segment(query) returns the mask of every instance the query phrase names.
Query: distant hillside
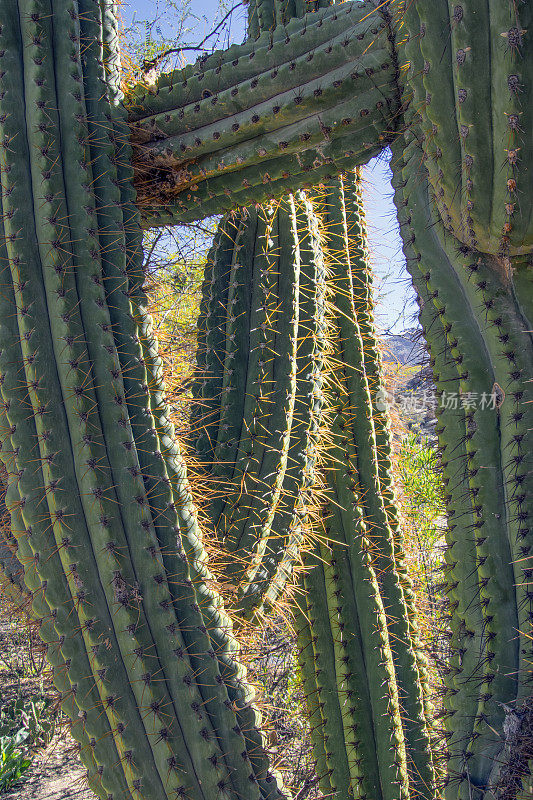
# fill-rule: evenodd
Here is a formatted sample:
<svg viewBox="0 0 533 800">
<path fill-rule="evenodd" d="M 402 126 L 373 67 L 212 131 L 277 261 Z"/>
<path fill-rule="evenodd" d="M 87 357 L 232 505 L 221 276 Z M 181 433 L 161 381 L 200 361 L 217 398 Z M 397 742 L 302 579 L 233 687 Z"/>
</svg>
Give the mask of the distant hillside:
<svg viewBox="0 0 533 800">
<path fill-rule="evenodd" d="M 402 334 L 392 334 L 385 337 L 385 342 L 393 358 L 403 365 L 413 366 L 422 364 L 426 359 L 426 353 L 420 341 L 420 331 L 416 328 L 405 330 Z"/>
</svg>

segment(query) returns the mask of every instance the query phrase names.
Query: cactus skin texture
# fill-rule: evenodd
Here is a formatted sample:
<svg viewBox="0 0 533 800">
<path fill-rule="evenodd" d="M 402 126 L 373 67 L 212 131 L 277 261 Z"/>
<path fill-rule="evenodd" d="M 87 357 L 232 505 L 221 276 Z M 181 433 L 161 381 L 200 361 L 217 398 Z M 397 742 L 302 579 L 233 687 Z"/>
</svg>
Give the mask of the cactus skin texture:
<svg viewBox="0 0 533 800">
<path fill-rule="evenodd" d="M 326 235 L 331 336 L 333 347 L 327 406 L 332 442 L 327 449 L 327 514 L 320 546 L 308 557 L 298 617 L 303 677 L 312 683 L 312 672 L 322 719 L 317 723 L 324 739 L 314 743 L 318 769 L 323 762 L 322 749 L 326 751 L 322 790 L 326 793 L 328 782 L 337 796 L 393 798 L 434 798 L 435 775 L 432 760 L 424 660 L 420 653 L 412 605 L 412 590 L 403 568 L 390 472 L 390 439 L 374 397 L 379 396 L 380 364 L 372 318 L 372 303 L 360 176 L 347 175 L 328 188 L 322 205 Z M 331 747 L 332 737 L 339 737 L 338 712 L 345 732 L 338 746 Z M 375 621 L 370 628 L 365 622 L 369 617 Z"/>
<path fill-rule="evenodd" d="M 306 514 L 306 494 L 313 482 L 317 438 L 320 425 L 325 278 L 318 223 L 310 201 L 301 193 L 282 202 L 239 212 L 226 218 L 219 229 L 207 264 L 199 326 L 198 373 L 196 392 L 198 410 L 196 451 L 214 482 L 215 495 L 208 508 L 217 542 L 225 554 L 224 576 L 239 594 L 235 612 L 244 618 L 261 609 L 265 597 L 272 604 L 291 569 L 302 535 L 300 518 Z"/>
<path fill-rule="evenodd" d="M 531 272 L 531 2 L 414 2 L 318 4 L 311 15 L 299 3 L 259 2 L 250 7 L 250 40 L 134 90 L 122 105 L 114 4 L 101 0 L 3 0 L 0 27 L 0 374 L 2 450 L 12 535 L 3 569 L 17 603 L 16 563 L 24 567 L 23 595 L 40 630 L 94 793 L 103 799 L 276 800 L 283 790 L 265 752 L 252 688 L 247 684 L 229 622 L 211 580 L 184 467 L 164 400 L 160 363 L 142 288 L 141 227 L 193 220 L 325 182 L 332 187 L 324 214 L 346 216 L 363 236 L 361 214 L 333 198 L 335 177 L 393 144 L 396 204 L 438 390 L 444 401 L 452 386 L 463 399 L 439 410 L 439 433 L 450 520 L 445 568 L 452 654 L 447 677 L 443 736 L 448 759 L 445 800 L 506 800 L 532 788 L 526 755 L 513 772 L 507 737 L 509 708 L 521 714 L 529 699 L 533 607 L 531 557 L 533 318 Z M 365 254 L 360 252 L 353 268 L 349 315 L 338 314 L 339 350 L 337 382 L 332 384 L 332 440 L 326 539 L 312 552 L 296 614 L 317 766 L 326 793 L 387 800 L 435 800 L 429 707 L 409 585 L 403 567 L 389 466 L 387 425 L 376 403 L 380 369 L 372 332 Z M 275 525 L 285 481 L 306 482 L 288 463 L 250 503 L 273 510 L 241 597 L 276 593 L 299 545 L 306 504 L 273 552 L 268 528 Z M 284 391 L 294 394 L 291 427 L 280 434 L 290 453 L 298 396 L 312 403 L 310 386 L 298 393 L 291 372 L 304 352 L 283 353 L 291 367 Z M 293 306 L 283 335 L 294 338 L 296 287 L 283 300 Z M 217 245 L 230 268 L 233 249 L 220 238 Z M 319 320 L 319 292 L 306 318 Z M 347 293 L 338 291 L 335 307 L 340 313 Z M 473 394 L 486 405 L 467 405 Z"/>
<path fill-rule="evenodd" d="M 148 348 L 148 330 L 139 331 L 128 295 L 131 286 L 136 306 L 141 300 L 133 279 L 137 224 L 127 204 L 128 187 L 121 192 L 119 154 L 121 117 L 101 123 L 99 115 L 113 111 L 109 97 L 102 100 L 103 63 L 97 51 L 107 23 L 99 4 L 9 2 L 4 5 L 2 31 L 1 170 L 2 190 L 2 392 L 8 433 L 2 449 L 11 453 L 7 506 L 21 521 L 13 525 L 26 582 L 65 697 L 79 733 L 91 785 L 101 797 L 209 797 L 224 792 L 230 796 L 276 797 L 278 781 L 268 770 L 251 691 L 237 662 L 229 624 L 187 562 L 186 551 L 195 544 L 196 521 L 175 453 L 171 478 L 165 465 L 171 461 L 164 431 L 158 433 L 150 387 L 153 364 L 147 369 L 141 344 Z M 81 60 L 80 39 L 92 44 L 91 58 Z"/>
<path fill-rule="evenodd" d="M 160 77 L 152 88 L 129 95 L 127 103 L 132 126 L 138 200 L 146 225 L 161 225 L 176 221 L 188 221 L 281 194 L 334 176 L 338 171 L 366 161 L 392 140 L 399 103 L 397 66 L 390 47 L 391 34 L 388 15 L 379 13 L 371 2 L 325 8 L 275 28 L 226 51 L 216 53 L 190 67 Z M 154 178 L 158 184 L 157 197 L 150 196 Z M 168 187 L 167 203 L 163 202 L 164 187 Z"/>
</svg>

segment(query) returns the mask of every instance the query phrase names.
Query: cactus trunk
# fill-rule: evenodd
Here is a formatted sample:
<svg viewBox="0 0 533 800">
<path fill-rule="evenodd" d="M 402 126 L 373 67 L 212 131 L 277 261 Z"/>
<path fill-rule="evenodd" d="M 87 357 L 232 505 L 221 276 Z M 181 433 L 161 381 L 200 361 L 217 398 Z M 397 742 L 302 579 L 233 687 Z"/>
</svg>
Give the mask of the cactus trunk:
<svg viewBox="0 0 533 800">
<path fill-rule="evenodd" d="M 202 308 L 205 324 L 204 365 L 210 374 L 201 392 L 217 433 L 212 448 L 205 436 L 198 441 L 206 465 L 228 479 L 229 495 L 213 505 L 213 518 L 236 555 L 228 576 L 240 585 L 240 613 L 249 616 L 276 599 L 301 545 L 320 426 L 329 419 L 327 535 L 310 555 L 296 614 L 317 767 L 325 793 L 388 800 L 436 797 L 429 705 L 410 585 L 404 568 L 390 467 L 390 446 L 386 418 L 378 406 L 380 364 L 375 343 L 360 197 L 335 177 L 394 143 L 395 194 L 408 266 L 415 285 L 439 397 L 439 434 L 449 519 L 445 572 L 452 653 L 447 677 L 443 732 L 448 758 L 446 800 L 486 800 L 529 792 L 532 779 L 524 747 L 512 748 L 529 713 L 532 605 L 531 576 L 531 380 L 533 372 L 531 281 L 531 4 L 524 2 L 375 2 L 318 3 L 310 15 L 299 0 L 250 2 L 248 41 L 132 90 L 122 105 L 115 5 L 105 0 L 4 0 L 0 25 L 0 423 L 11 532 L 2 542 L 2 580 L 15 601 L 31 604 L 93 791 L 104 800 L 212 800 L 219 797 L 275 800 L 283 790 L 265 752 L 254 694 L 236 657 L 238 646 L 209 571 L 185 470 L 164 399 L 162 372 L 143 288 L 141 227 L 202 218 L 324 182 L 329 186 L 321 213 L 329 222 L 333 296 L 329 324 L 335 332 L 329 414 L 324 415 L 324 271 L 314 212 L 307 200 L 286 199 L 279 211 L 250 209 L 226 220 L 219 235 Z M 245 496 L 236 503 L 237 480 L 244 477 Z M 271 362 L 259 358 L 254 344 L 271 351 Z"/>
<path fill-rule="evenodd" d="M 2 391 L 14 464 L 8 491 L 8 507 L 22 522 L 13 529 L 41 630 L 60 664 L 65 701 L 83 729 L 91 784 L 101 797 L 208 797 L 224 791 L 233 796 L 275 797 L 278 785 L 267 768 L 251 692 L 236 661 L 229 623 L 213 606 L 213 596 L 190 571 L 184 550 L 195 534 L 194 510 L 186 498 L 186 477 L 175 459 L 172 481 L 166 470 L 164 435 L 157 432 L 142 345 L 147 336 L 138 327 L 128 296 L 137 223 L 121 198 L 115 132 L 111 117 L 103 125 L 100 106 L 108 113 L 113 105 L 100 97 L 103 65 L 95 53 L 83 63 L 78 43 L 86 37 L 95 48 L 104 26 L 99 5 L 7 3 L 2 31 L 2 147 L 3 290 Z M 61 70 L 63 56 L 70 58 L 70 70 Z M 42 57 L 51 47 L 56 59 Z"/>
</svg>

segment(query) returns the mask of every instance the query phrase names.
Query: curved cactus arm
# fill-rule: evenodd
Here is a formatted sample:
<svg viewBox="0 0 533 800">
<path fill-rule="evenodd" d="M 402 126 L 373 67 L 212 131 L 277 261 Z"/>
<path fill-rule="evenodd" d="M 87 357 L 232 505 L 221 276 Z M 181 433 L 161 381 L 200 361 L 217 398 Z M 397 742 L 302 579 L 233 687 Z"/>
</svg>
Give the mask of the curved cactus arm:
<svg viewBox="0 0 533 800">
<path fill-rule="evenodd" d="M 238 561 L 242 559 L 247 564 L 251 552 L 255 559 L 245 567 L 245 584 L 254 571 L 254 565 L 260 562 L 279 500 L 287 463 L 296 387 L 296 354 L 299 307 L 300 258 L 294 201 L 291 196 L 279 209 L 273 209 L 265 221 L 264 234 L 257 237 L 252 282 L 253 289 L 250 322 L 249 356 L 242 428 L 238 436 L 237 454 L 232 480 L 233 486 L 215 524 L 221 533 L 225 545 Z M 242 568 L 236 565 L 228 571 L 238 575 Z M 227 346 L 231 353 L 231 343 L 227 341 Z M 231 396 L 222 400 L 231 402 Z"/>
<path fill-rule="evenodd" d="M 259 39 L 203 59 L 195 65 L 161 77 L 155 87 L 143 94 L 135 92 L 128 98 L 137 178 L 138 200 L 147 224 L 158 224 L 158 212 L 164 225 L 169 212 L 178 220 L 204 215 L 211 205 L 225 211 L 229 194 L 244 192 L 250 202 L 264 183 L 273 185 L 285 175 L 293 180 L 307 167 L 300 160 L 307 154 L 312 170 L 331 161 L 335 169 L 347 167 L 347 157 L 355 164 L 381 150 L 393 130 L 398 109 L 397 64 L 388 39 L 392 39 L 389 20 L 367 4 L 347 3 L 332 9 L 325 9 L 262 34 Z M 150 192 L 154 176 L 160 180 L 156 197 Z M 291 41 L 291 59 L 287 61 L 286 38 Z M 336 153 L 335 142 L 344 142 Z"/>
<path fill-rule="evenodd" d="M 451 659 L 446 677 L 447 696 L 444 713 L 446 747 L 448 765 L 446 781 L 452 797 L 465 770 L 464 751 L 472 735 L 479 702 L 479 676 L 486 650 L 477 566 L 475 515 L 473 499 L 467 489 L 468 467 L 466 443 L 467 419 L 459 398 L 461 365 L 456 361 L 446 337 L 446 327 L 450 325 L 435 310 L 426 282 L 429 278 L 431 265 L 422 256 L 417 237 L 412 237 L 408 220 L 410 211 L 404 203 L 401 154 L 395 152 L 392 159 L 395 166 L 393 181 L 395 187 L 399 221 L 404 238 L 404 251 L 409 271 L 418 295 L 420 321 L 428 347 L 439 403 L 437 411 L 439 445 L 446 493 L 445 498 L 448 518 L 444 569 L 445 573 L 444 589 L 449 605 Z"/>
<path fill-rule="evenodd" d="M 228 217 L 220 228 L 213 263 L 207 266 L 204 293 L 205 354 L 199 353 L 197 392 L 207 419 L 196 443 L 205 467 L 225 487 L 208 507 L 219 542 L 227 551 L 226 575 L 239 588 L 239 613 L 248 616 L 261 601 L 281 560 L 285 559 L 284 571 L 290 570 L 290 563 L 297 555 L 296 533 L 290 534 L 296 503 L 303 514 L 304 483 L 312 480 L 312 464 L 318 422 L 309 412 L 319 391 L 320 345 L 323 317 L 324 270 L 316 219 L 309 202 L 303 195 L 263 209 L 240 212 L 236 218 Z M 284 582 L 281 572 L 277 577 L 278 592 Z M 316 301 L 320 296 L 322 309 L 316 312 Z M 295 405 L 299 411 L 293 427 Z"/>
<path fill-rule="evenodd" d="M 300 197 L 297 209 L 297 226 L 299 234 L 300 268 L 298 339 L 296 363 L 296 388 L 295 403 L 288 454 L 288 462 L 280 502 L 272 523 L 272 535 L 267 542 L 265 554 L 250 584 L 244 589 L 240 604 L 247 615 L 254 609 L 261 610 L 260 603 L 272 607 L 284 588 L 299 554 L 306 526 L 310 491 L 316 481 L 317 449 L 322 424 L 324 355 L 327 349 L 325 312 L 326 276 L 323 241 L 311 200 Z"/>
<path fill-rule="evenodd" d="M 473 700 L 461 676 L 464 667 L 472 669 L 472 660 L 457 664 L 456 687 L 447 706 L 453 714 L 452 729 L 459 732 L 461 715 L 473 732 L 449 742 L 451 765 L 450 795 L 468 797 L 474 785 L 480 793 L 497 780 L 501 764 L 496 763 L 503 744 L 500 734 L 506 715 L 501 703 L 516 702 L 529 690 L 525 662 L 529 648 L 527 634 L 530 627 L 530 597 L 519 554 L 530 547 L 526 490 L 528 479 L 526 442 L 528 422 L 527 386 L 520 379 L 531 370 L 532 344 L 526 319 L 514 296 L 512 272 L 502 269 L 502 262 L 475 252 L 446 236 L 434 211 L 421 164 L 420 151 L 417 140 L 410 142 L 403 155 L 399 211 L 405 219 L 402 231 L 409 247 L 420 256 L 410 260 L 444 329 L 449 351 L 457 366 L 459 389 L 465 399 L 475 398 L 465 409 L 465 429 L 448 435 L 447 452 L 455 435 L 457 448 L 465 447 L 464 475 L 471 506 L 482 629 L 479 658 L 475 673 L 479 695 L 475 720 L 464 704 Z M 452 630 L 472 631 L 472 611 L 461 619 L 472 600 L 471 591 L 453 580 L 457 560 L 453 557 L 451 590 L 459 603 L 452 612 Z M 465 534 L 458 547 L 468 549 L 472 538 Z M 428 340 L 434 338 L 428 327 Z"/>
<path fill-rule="evenodd" d="M 319 625 L 315 625 L 315 617 L 311 620 L 315 649 L 320 653 L 333 649 L 335 680 L 334 692 L 343 710 L 342 746 L 331 750 L 330 767 L 335 770 L 338 758 L 349 757 L 352 790 L 356 797 L 409 797 L 407 763 L 394 666 L 391 654 L 385 614 L 372 562 L 372 549 L 367 537 L 362 512 L 353 490 L 354 451 L 352 442 L 347 443 L 344 426 L 349 416 L 349 401 L 344 392 L 339 388 L 339 410 L 332 428 L 333 446 L 329 454 L 332 459 L 328 471 L 328 498 L 330 502 L 325 530 L 328 544 L 321 548 L 320 559 L 325 566 L 309 570 L 305 577 L 305 587 L 311 593 L 317 581 L 327 581 L 327 615 L 322 611 Z M 323 731 L 327 748 L 330 752 L 328 736 L 336 721 L 326 713 Z M 320 674 L 320 682 L 327 679 Z"/>
</svg>

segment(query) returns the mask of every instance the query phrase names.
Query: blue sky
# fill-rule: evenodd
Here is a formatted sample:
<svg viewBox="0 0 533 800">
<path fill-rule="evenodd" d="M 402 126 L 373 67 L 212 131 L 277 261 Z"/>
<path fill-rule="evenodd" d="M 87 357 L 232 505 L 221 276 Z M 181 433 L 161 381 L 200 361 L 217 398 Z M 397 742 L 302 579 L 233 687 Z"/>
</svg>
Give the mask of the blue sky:
<svg viewBox="0 0 533 800">
<path fill-rule="evenodd" d="M 407 277 L 393 202 L 388 162 L 385 154 L 377 159 L 373 159 L 365 169 L 365 203 L 372 261 L 378 288 L 378 321 L 382 329 L 398 333 L 413 325 L 412 317 L 414 312 L 413 295 Z M 135 24 L 140 36 L 144 38 L 147 28 L 144 21 L 154 22 L 150 27 L 151 36 L 156 40 L 162 37 L 174 41 L 177 29 L 177 13 L 170 3 L 160 0 L 132 0 L 121 5 L 121 10 L 125 27 Z M 180 42 L 175 45 L 196 45 L 212 30 L 217 22 L 237 3 L 214 0 L 175 0 L 175 7 L 182 8 L 187 3 L 187 16 Z M 230 30 L 216 45 L 224 48 L 231 42 L 239 42 L 243 40 L 246 21 L 246 9 L 241 6 L 232 14 Z M 187 53 L 190 61 L 198 56 L 195 52 Z"/>
</svg>

